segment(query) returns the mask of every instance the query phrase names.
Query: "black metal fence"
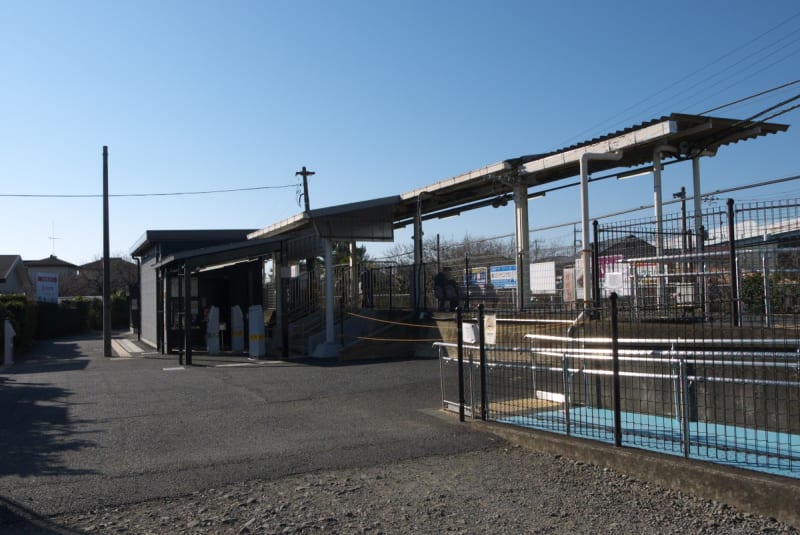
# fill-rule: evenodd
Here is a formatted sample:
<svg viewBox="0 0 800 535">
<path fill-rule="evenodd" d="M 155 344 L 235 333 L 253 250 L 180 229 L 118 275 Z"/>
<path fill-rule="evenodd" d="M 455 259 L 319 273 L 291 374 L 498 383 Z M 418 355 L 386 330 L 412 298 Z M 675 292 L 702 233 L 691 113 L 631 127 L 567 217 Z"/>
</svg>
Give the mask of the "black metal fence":
<svg viewBox="0 0 800 535">
<path fill-rule="evenodd" d="M 638 318 L 645 320 L 670 309 L 670 314 L 726 321 L 734 325 L 763 324 L 768 326 L 785 321 L 800 310 L 800 203 L 796 201 L 736 204 L 729 199 L 725 208 L 714 208 L 704 211 L 688 223 L 685 212 L 660 220 L 648 219 L 595 226 L 593 295 L 600 300 L 615 292 L 632 307 Z"/>
<path fill-rule="evenodd" d="M 587 279 L 587 296 L 565 286 L 561 300 L 532 301 L 524 307 L 467 307 L 459 326 L 441 326 L 446 340 L 440 344 L 443 406 L 462 414 L 628 446 L 800 477 L 800 240 L 800 202 L 739 204 L 729 200 L 723 209 L 712 207 L 688 222 L 684 212 L 658 220 L 648 219 L 595 225 L 592 272 Z M 568 279 L 576 265 L 572 259 L 563 265 L 563 279 Z"/>
<path fill-rule="evenodd" d="M 578 318 L 570 318 L 571 311 L 539 318 L 534 314 L 486 314 L 482 307 L 460 317 L 448 340 L 437 344 L 440 354 L 443 407 L 470 416 L 580 437 L 771 472 L 800 478 L 800 341 L 793 331 L 782 330 L 769 333 L 751 328 L 676 322 L 641 323 L 615 294 L 598 308 Z"/>
</svg>

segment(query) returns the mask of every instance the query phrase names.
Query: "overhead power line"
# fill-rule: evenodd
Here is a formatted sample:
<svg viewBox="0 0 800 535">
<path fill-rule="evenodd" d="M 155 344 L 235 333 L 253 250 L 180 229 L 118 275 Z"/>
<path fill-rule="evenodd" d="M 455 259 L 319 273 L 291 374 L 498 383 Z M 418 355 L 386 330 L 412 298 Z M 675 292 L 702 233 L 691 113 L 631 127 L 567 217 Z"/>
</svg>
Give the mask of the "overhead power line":
<svg viewBox="0 0 800 535">
<path fill-rule="evenodd" d="M 699 113 L 699 115 L 705 115 L 746 101 L 796 84 L 800 83 L 800 79 L 785 83 L 775 87 L 750 95 L 710 109 Z"/>
<path fill-rule="evenodd" d="M 231 193 L 272 189 L 295 188 L 297 184 L 288 184 L 290 185 L 270 186 L 266 186 L 243 188 L 211 190 L 175 192 L 151 193 L 138 193 L 110 194 L 109 197 L 114 197 L 118 198 L 127 197 L 148 197 L 171 196 L 205 195 L 210 194 Z M 103 196 L 102 194 L 35 194 L 13 193 L 0 193 L 0 197 L 29 198 L 99 198 Z"/>
<path fill-rule="evenodd" d="M 721 92 L 717 87 L 723 80 L 714 80 L 732 68 L 738 68 L 729 78 L 738 77 L 737 83 L 775 65 L 798 53 L 798 51 L 790 51 L 774 60 L 778 52 L 797 43 L 797 39 L 785 44 L 786 39 L 792 39 L 798 30 L 792 31 L 777 38 L 755 52 L 737 60 L 733 56 L 762 41 L 770 34 L 784 27 L 800 17 L 800 12 L 796 12 L 779 23 L 735 48 L 667 85 L 654 93 L 638 101 L 605 120 L 600 122 L 557 144 L 553 149 L 563 146 L 573 140 L 577 142 L 588 132 L 594 131 L 605 124 L 630 121 L 632 116 L 641 115 L 647 106 L 650 115 L 661 112 L 667 107 L 687 109 L 692 106 L 679 106 L 677 98 L 681 95 L 689 94 L 687 98 L 691 99 L 693 92 L 695 98 L 700 97 L 700 101 L 704 101 Z M 679 87 L 702 73 L 704 75 L 698 81 L 683 89 Z M 733 64 L 723 65 L 724 60 L 734 59 Z M 756 73 L 748 74 L 753 68 L 757 68 Z M 717 91 L 712 95 L 707 93 L 712 89 Z M 643 110 L 637 114 L 631 113 L 637 109 Z M 766 53 L 766 57 L 753 57 Z M 741 64 L 750 61 L 746 66 Z M 705 89 L 701 88 L 705 85 L 709 85 Z M 647 104 L 655 101 L 655 105 Z M 714 73 L 708 73 L 714 68 Z M 705 96 L 699 93 L 706 92 Z M 777 51 L 774 47 L 780 47 Z"/>
</svg>

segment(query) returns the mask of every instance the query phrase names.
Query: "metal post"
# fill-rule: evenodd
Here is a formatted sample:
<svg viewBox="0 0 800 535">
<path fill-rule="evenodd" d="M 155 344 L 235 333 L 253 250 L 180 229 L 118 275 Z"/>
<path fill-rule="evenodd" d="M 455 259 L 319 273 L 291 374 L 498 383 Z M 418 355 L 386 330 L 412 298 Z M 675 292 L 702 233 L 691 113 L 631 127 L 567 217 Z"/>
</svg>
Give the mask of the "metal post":
<svg viewBox="0 0 800 535">
<path fill-rule="evenodd" d="M 612 350 L 612 398 L 614 417 L 614 442 L 617 447 L 622 445 L 621 405 L 619 357 L 618 314 L 618 294 L 615 292 L 610 295 L 611 301 L 611 328 Z"/>
<path fill-rule="evenodd" d="M 344 284 L 343 286 L 342 295 L 339 306 L 340 318 L 339 324 L 340 324 L 340 344 L 343 348 L 345 345 L 345 331 L 344 327 L 345 319 L 345 297 Z"/>
<path fill-rule="evenodd" d="M 481 392 L 481 419 L 485 421 L 487 418 L 487 407 L 488 403 L 487 396 L 487 365 L 485 343 L 484 308 L 484 304 L 482 303 L 478 305 L 478 319 L 479 341 L 480 374 Z"/>
<path fill-rule="evenodd" d="M 389 294 L 388 298 L 390 303 L 388 304 L 389 310 L 393 310 L 393 287 L 394 283 L 392 271 L 392 266 L 389 266 L 389 274 L 388 278 L 389 282 L 389 286 L 388 290 Z"/>
<path fill-rule="evenodd" d="M 639 293 L 638 289 L 639 287 L 638 266 L 635 262 L 632 267 L 633 268 L 632 281 L 631 283 L 632 285 L 631 289 L 634 321 L 638 323 L 640 319 L 640 312 Z"/>
<path fill-rule="evenodd" d="M 464 303 L 465 309 L 469 310 L 470 304 L 470 282 L 471 276 L 469 258 L 468 256 L 465 256 L 465 298 Z"/>
<path fill-rule="evenodd" d="M 729 249 L 729 262 L 731 282 L 731 320 L 732 326 L 736 327 L 740 325 L 738 305 L 739 298 L 738 291 L 738 275 L 736 258 L 734 208 L 734 200 L 729 198 L 727 202 L 728 229 Z"/>
<path fill-rule="evenodd" d="M 597 220 L 593 220 L 593 233 L 592 256 L 592 294 L 594 298 L 594 306 L 599 309 L 600 303 L 600 283 L 599 254 L 599 225 Z M 586 274 L 584 274 L 584 279 L 586 282 Z"/>
<path fill-rule="evenodd" d="M 191 331 L 191 271 L 188 264 L 184 264 L 184 335 L 185 361 L 186 365 L 192 365 Z"/>
<path fill-rule="evenodd" d="M 517 260 L 517 282 L 518 288 L 527 288 L 525 276 L 525 255 L 519 252 Z M 522 311 L 527 307 L 525 302 L 528 294 L 523 291 L 517 291 L 517 297 L 519 301 L 517 305 L 518 310 Z"/>
<path fill-rule="evenodd" d="M 436 263 L 437 273 L 441 272 L 440 253 L 440 236 L 437 232 L 436 239 L 436 259 L 437 257 Z"/>
<path fill-rule="evenodd" d="M 465 404 L 464 381 L 464 376 L 463 367 L 464 363 L 463 344 L 463 327 L 461 306 L 457 306 L 456 309 L 457 335 L 457 347 L 458 369 L 459 397 L 459 420 L 463 423 L 465 420 Z"/>
<path fill-rule="evenodd" d="M 689 398 L 688 367 L 684 356 L 679 356 L 679 363 L 680 389 L 680 417 L 681 425 L 682 445 L 684 457 L 688 458 L 690 453 L 690 444 L 689 421 L 690 417 L 688 408 Z"/>
<path fill-rule="evenodd" d="M 765 323 L 767 327 L 772 327 L 771 298 L 770 272 L 769 267 L 769 262 L 767 253 L 763 253 L 762 258 L 763 286 L 764 298 L 764 311 Z"/>
<path fill-rule="evenodd" d="M 103 339 L 104 357 L 112 357 L 111 340 L 111 329 L 110 270 L 110 250 L 109 227 L 109 199 L 108 176 L 108 147 L 104 145 L 102 150 L 103 160 L 103 288 L 102 292 L 103 306 Z"/>
<path fill-rule="evenodd" d="M 705 320 L 707 321 L 710 317 L 710 304 L 707 293 L 708 288 L 706 278 L 706 270 L 707 266 L 705 261 L 701 260 L 698 264 L 699 281 L 700 285 L 699 290 L 700 292 L 701 304 Z M 697 240 L 697 245 L 696 249 L 701 258 L 705 250 L 705 245 L 706 231 L 704 225 L 700 225 Z"/>
<path fill-rule="evenodd" d="M 566 352 L 562 356 L 562 367 L 564 390 L 564 407 L 565 431 L 567 435 L 571 435 L 570 400 L 571 386 L 570 384 L 571 380 L 570 373 L 570 358 Z"/>
</svg>

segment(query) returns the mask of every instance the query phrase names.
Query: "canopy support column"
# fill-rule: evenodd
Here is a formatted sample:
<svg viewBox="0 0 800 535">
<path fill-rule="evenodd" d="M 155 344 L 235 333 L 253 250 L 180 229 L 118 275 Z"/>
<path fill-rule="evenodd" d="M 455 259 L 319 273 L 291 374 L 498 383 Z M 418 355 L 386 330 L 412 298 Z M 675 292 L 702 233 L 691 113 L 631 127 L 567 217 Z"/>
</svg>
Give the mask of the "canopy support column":
<svg viewBox="0 0 800 535">
<path fill-rule="evenodd" d="M 339 347 L 335 340 L 334 315 L 334 278 L 332 254 L 332 245 L 330 239 L 326 238 L 322 240 L 324 249 L 325 277 L 325 329 L 326 335 L 325 342 L 317 346 L 314 350 L 313 357 L 327 358 L 338 357 L 339 351 Z"/>
<path fill-rule="evenodd" d="M 589 282 L 591 279 L 591 248 L 589 228 L 589 206 L 588 187 L 589 175 L 588 164 L 590 160 L 608 160 L 615 161 L 621 159 L 622 155 L 622 151 L 617 151 L 610 153 L 585 153 L 581 155 L 580 162 L 581 188 L 582 226 L 582 248 L 581 257 L 583 285 L 583 294 L 584 308 L 591 308 L 593 299 L 591 285 Z"/>
<path fill-rule="evenodd" d="M 662 170 L 661 157 L 662 152 L 669 152 L 677 154 L 678 150 L 674 147 L 669 145 L 659 145 L 654 151 L 653 156 L 654 192 L 654 203 L 656 230 L 656 255 L 659 259 L 658 264 L 658 269 L 657 304 L 660 305 L 664 304 L 666 295 L 666 280 L 665 265 L 662 260 L 664 252 L 663 215 L 662 184 L 661 174 Z"/>
<path fill-rule="evenodd" d="M 414 276 L 412 292 L 413 303 L 415 312 L 418 313 L 425 309 L 424 296 L 424 277 L 423 254 L 422 206 L 422 194 L 417 195 L 417 207 L 414 217 Z"/>
<path fill-rule="evenodd" d="M 527 307 L 529 302 L 530 290 L 530 278 L 529 274 L 530 268 L 530 247 L 529 216 L 527 192 L 527 187 L 523 184 L 515 184 L 513 191 L 513 196 L 515 207 L 515 232 L 517 275 L 517 293 L 518 309 L 522 310 Z"/>
</svg>

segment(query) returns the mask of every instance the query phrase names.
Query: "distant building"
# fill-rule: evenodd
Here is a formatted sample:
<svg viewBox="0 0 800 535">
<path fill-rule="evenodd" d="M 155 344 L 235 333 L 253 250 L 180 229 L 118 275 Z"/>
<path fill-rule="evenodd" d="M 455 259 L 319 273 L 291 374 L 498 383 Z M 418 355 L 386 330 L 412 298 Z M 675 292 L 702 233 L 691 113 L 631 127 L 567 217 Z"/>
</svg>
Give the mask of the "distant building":
<svg viewBox="0 0 800 535">
<path fill-rule="evenodd" d="M 34 285 L 34 294 L 38 301 L 44 296 L 38 294 L 45 290 L 47 291 L 47 300 L 57 299 L 61 294 L 60 288 L 62 282 L 76 275 L 78 266 L 58 258 L 54 254 L 46 258 L 38 260 L 28 260 L 24 261 L 30 279 Z M 40 284 L 36 281 L 45 281 Z M 51 279 L 56 279 L 54 283 Z M 37 291 L 37 284 L 39 288 Z"/>
<path fill-rule="evenodd" d="M 22 259 L 19 255 L 0 255 L 0 294 L 14 294 L 23 293 L 33 298 L 34 291 L 32 283 Z"/>
</svg>

